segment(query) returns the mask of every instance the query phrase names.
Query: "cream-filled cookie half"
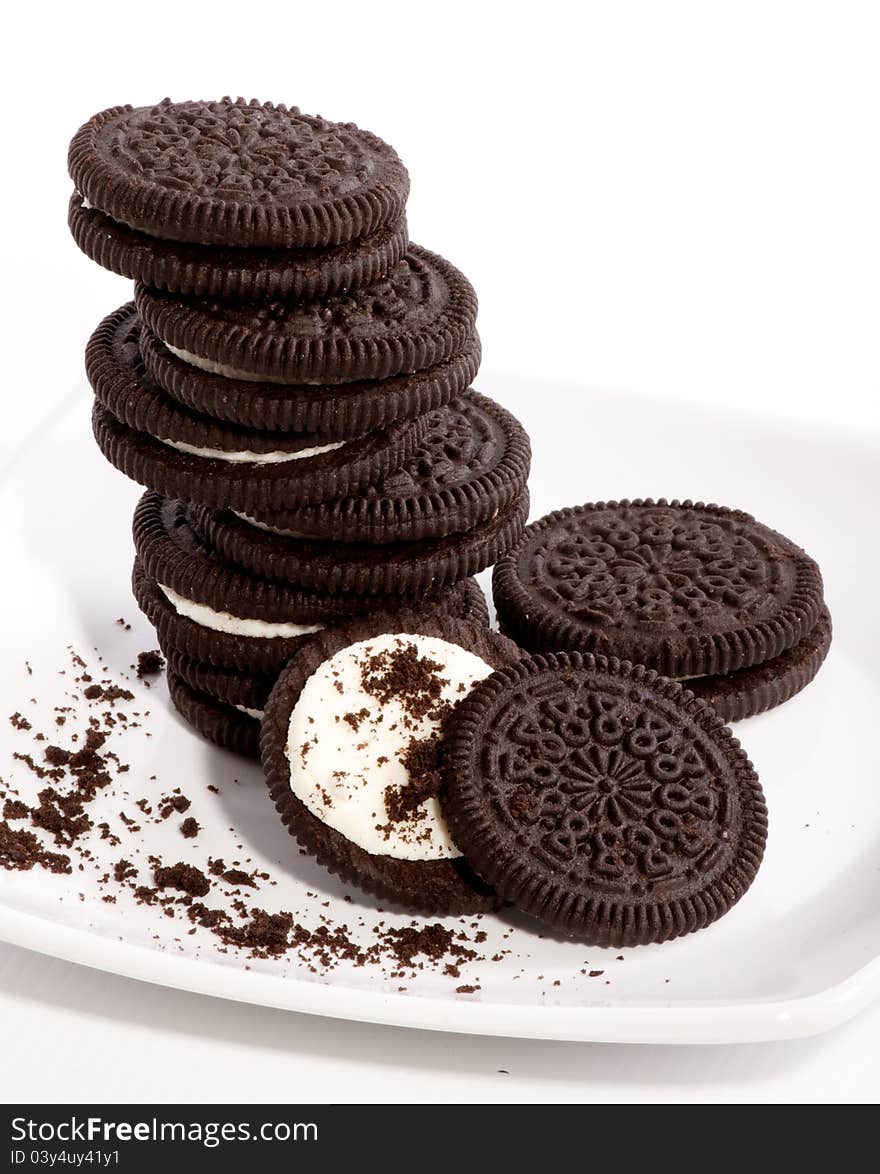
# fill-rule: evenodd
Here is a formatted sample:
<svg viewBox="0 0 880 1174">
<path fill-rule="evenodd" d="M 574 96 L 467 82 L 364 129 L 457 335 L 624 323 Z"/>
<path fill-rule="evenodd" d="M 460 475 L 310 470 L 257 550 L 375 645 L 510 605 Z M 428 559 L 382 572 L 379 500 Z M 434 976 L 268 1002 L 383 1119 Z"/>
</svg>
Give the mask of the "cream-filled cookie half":
<svg viewBox="0 0 880 1174">
<path fill-rule="evenodd" d="M 444 720 L 475 684 L 492 674 L 494 668 L 472 652 L 441 638 L 419 634 L 382 634 L 347 646 L 322 663 L 306 681 L 290 715 L 286 748 L 292 792 L 317 818 L 368 853 L 409 861 L 431 861 L 455 859 L 461 855 L 451 838 L 437 800 L 439 738 Z"/>
</svg>

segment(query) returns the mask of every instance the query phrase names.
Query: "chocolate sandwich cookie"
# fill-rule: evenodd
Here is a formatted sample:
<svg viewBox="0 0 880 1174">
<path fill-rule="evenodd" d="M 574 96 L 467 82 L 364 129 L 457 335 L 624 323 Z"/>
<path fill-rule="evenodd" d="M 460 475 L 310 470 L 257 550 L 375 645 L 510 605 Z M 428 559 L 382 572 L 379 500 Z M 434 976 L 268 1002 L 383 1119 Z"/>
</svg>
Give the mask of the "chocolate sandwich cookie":
<svg viewBox="0 0 880 1174">
<path fill-rule="evenodd" d="M 444 723 L 475 683 L 518 657 L 516 646 L 493 632 L 450 620 L 432 621 L 401 615 L 390 632 L 383 624 L 358 623 L 314 638 L 283 671 L 266 705 L 261 740 L 262 758 L 270 793 L 286 826 L 302 846 L 331 871 L 377 897 L 429 915 L 463 914 L 491 908 L 496 899 L 488 888 L 477 881 L 448 832 L 438 804 L 440 746 Z"/>
<path fill-rule="evenodd" d="M 766 662 L 799 644 L 813 630 L 824 602 L 820 568 L 799 546 L 742 512 L 713 505 L 660 500 L 593 504 L 558 511 L 529 526 L 520 545 L 496 565 L 493 583 L 497 612 L 504 631 L 531 651 L 569 649 L 621 656 L 678 679 L 723 674 Z"/>
<path fill-rule="evenodd" d="M 495 562 L 517 542 L 523 531 L 530 506 L 526 491 L 507 508 L 492 519 L 465 532 L 440 539 L 379 545 L 327 542 L 273 530 L 236 513 L 195 506 L 191 515 L 192 524 L 213 550 L 230 563 L 269 579 L 332 594 L 339 592 L 376 596 L 403 594 L 411 598 L 426 590 L 437 590 L 478 573 Z"/>
<path fill-rule="evenodd" d="M 173 646 L 159 641 L 170 672 L 196 693 L 205 695 L 235 709 L 257 721 L 261 720 L 263 711 L 277 676 L 271 673 L 261 674 L 244 672 L 194 659 Z"/>
<path fill-rule="evenodd" d="M 283 384 L 234 379 L 198 368 L 175 355 L 149 329 L 142 327 L 140 341 L 141 353 L 148 374 L 162 390 L 196 412 L 245 427 L 275 431 L 316 432 L 338 439 L 359 436 L 392 423 L 412 419 L 446 404 L 466 388 L 478 372 L 481 355 L 479 339 L 476 333 L 463 351 L 450 361 L 419 371 L 382 380 L 360 381 L 336 385 Z"/>
<path fill-rule="evenodd" d="M 266 623 L 247 614 L 247 607 L 235 602 L 227 604 L 245 615 L 203 606 L 179 595 L 146 572 L 140 560 L 135 558 L 132 574 L 132 590 L 138 606 L 156 630 L 160 645 L 165 650 L 174 648 L 195 662 L 208 664 L 258 678 L 273 677 L 300 651 L 312 633 L 349 622 L 352 618 L 392 614 L 412 608 L 412 601 L 385 597 L 357 597 L 357 606 L 351 606 L 351 597 L 332 597 L 338 611 L 324 615 L 322 623 Z M 427 594 L 419 603 L 419 613 L 425 616 L 449 616 L 488 627 L 488 611 L 485 597 L 475 580 L 467 579 L 449 588 Z M 322 602 L 321 598 L 305 595 L 308 602 Z"/>
<path fill-rule="evenodd" d="M 260 720 L 233 706 L 192 688 L 170 668 L 166 672 L 169 694 L 175 707 L 187 723 L 208 740 L 220 746 L 251 758 L 259 758 Z"/>
<path fill-rule="evenodd" d="M 196 367 L 232 378 L 293 383 L 331 384 L 391 378 L 447 363 L 463 352 L 473 341 L 477 308 L 476 296 L 468 280 L 449 261 L 412 244 L 405 258 L 380 281 L 314 302 L 279 301 L 252 303 L 206 297 L 185 297 L 135 284 L 135 301 L 143 321 L 171 350 Z"/>
<path fill-rule="evenodd" d="M 117 106 L 94 115 L 75 135 L 69 147 L 68 168 L 76 189 L 89 205 L 129 228 L 166 240 L 244 248 L 297 249 L 326 248 L 367 236 L 401 221 L 409 189 L 408 175 L 395 151 L 381 139 L 350 124 L 335 123 L 280 105 L 226 98 L 219 101 L 162 102 L 148 107 Z"/>
<path fill-rule="evenodd" d="M 183 446 L 177 451 L 222 453 L 230 458 L 251 455 L 255 458 L 296 453 L 303 443 L 327 446 L 334 438 L 321 434 L 295 434 L 233 425 L 193 411 L 165 393 L 151 380 L 144 367 L 140 347 L 143 330 L 133 303 L 129 302 L 107 316 L 93 333 L 86 348 L 85 363 L 87 376 L 100 404 L 127 427 L 159 439 L 170 447 Z"/>
<path fill-rule="evenodd" d="M 132 589 L 137 605 L 155 629 L 161 646 L 165 648 L 173 646 L 195 661 L 215 664 L 245 673 L 261 675 L 277 673 L 301 647 L 310 634 L 321 629 L 322 625 L 295 622 L 270 624 L 226 609 L 213 609 L 177 595 L 145 570 L 140 560 L 135 559 L 132 575 Z M 227 606 L 243 612 L 247 609 L 232 601 Z M 335 620 L 340 623 L 347 617 L 340 615 Z"/>
<path fill-rule="evenodd" d="M 514 503 L 522 502 L 529 471 L 531 454 L 528 436 L 513 415 L 492 400 L 470 389 L 456 398 L 452 403 L 429 414 L 425 433 L 414 453 L 386 476 L 358 494 L 261 516 L 256 519 L 276 528 L 345 543 L 396 543 L 437 539 L 464 532 L 518 508 Z"/>
<path fill-rule="evenodd" d="M 91 337 L 86 354 L 87 373 L 96 395 L 92 426 L 100 449 L 112 464 L 134 480 L 160 493 L 189 500 L 252 510 L 322 498 L 340 486 L 358 488 L 383 475 L 411 453 L 428 426 L 425 419 L 390 424 L 385 428 L 351 440 L 333 440 L 324 435 L 268 432 L 238 428 L 197 415 L 160 391 L 145 372 L 138 346 L 140 328 L 136 313 L 129 304 L 107 317 Z"/>
<path fill-rule="evenodd" d="M 405 217 L 371 235 L 328 248 L 306 249 L 260 249 L 202 245 L 166 240 L 132 229 L 91 206 L 75 191 L 69 202 L 68 224 L 79 248 L 95 262 L 120 275 L 172 293 L 204 295 L 253 301 L 281 298 L 309 300 L 348 290 L 352 286 L 369 284 L 385 276 L 404 256 L 409 242 Z"/>
<path fill-rule="evenodd" d="M 450 717 L 446 730 L 442 808 L 453 838 L 477 873 L 505 899 L 554 929 L 594 945 L 619 947 L 661 942 L 705 927 L 728 911 L 750 887 L 764 854 L 768 815 L 757 775 L 738 743 L 711 708 L 680 686 L 637 664 L 573 653 L 527 657 L 478 683 Z"/>
<path fill-rule="evenodd" d="M 208 549 L 191 524 L 189 506 L 148 491 L 142 498 L 134 514 L 133 533 L 137 555 L 132 579 L 138 604 L 156 628 L 161 642 L 176 648 L 192 658 L 255 673 L 277 672 L 309 635 L 350 618 L 401 607 L 401 600 L 390 597 L 377 598 L 338 593 L 332 596 L 271 583 L 231 567 Z M 471 579 L 441 591 L 425 594 L 420 601 L 420 609 L 446 611 L 485 623 L 487 612 L 483 594 Z"/>
<path fill-rule="evenodd" d="M 269 696 L 279 673 L 250 673 L 195 659 L 172 645 L 160 640 L 160 645 L 170 673 L 179 678 L 194 692 L 231 706 L 240 712 L 256 720 L 261 720 Z M 488 628 L 488 614 L 483 594 L 475 580 L 469 579 L 450 596 L 447 602 L 448 614 L 480 627 Z M 375 627 L 380 622 L 393 629 L 397 622 L 394 612 L 377 612 L 382 621 L 371 618 L 370 622 Z"/>
<path fill-rule="evenodd" d="M 681 683 L 710 705 L 724 721 L 734 722 L 762 713 L 786 702 L 812 682 L 827 656 L 832 642 L 832 621 L 827 607 L 823 607 L 817 622 L 809 633 L 800 642 L 778 656 L 760 664 L 725 674 L 689 679 Z"/>
</svg>

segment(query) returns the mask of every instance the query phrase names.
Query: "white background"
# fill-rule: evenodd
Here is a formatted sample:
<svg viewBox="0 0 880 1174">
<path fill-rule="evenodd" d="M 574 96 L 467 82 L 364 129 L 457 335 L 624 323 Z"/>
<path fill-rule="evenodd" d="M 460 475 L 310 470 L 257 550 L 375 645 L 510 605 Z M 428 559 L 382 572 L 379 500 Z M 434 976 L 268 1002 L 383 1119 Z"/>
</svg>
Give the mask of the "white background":
<svg viewBox="0 0 880 1174">
<path fill-rule="evenodd" d="M 5 17 L 2 219 L 3 463 L 80 379 L 83 342 L 101 316 L 127 296 L 124 283 L 81 257 L 66 234 L 66 143 L 83 120 L 108 105 L 233 94 L 272 99 L 366 126 L 396 145 L 411 174 L 410 234 L 464 268 L 478 290 L 486 367 L 655 399 L 672 398 L 863 432 L 880 432 L 880 156 L 878 149 L 880 19 L 871 3 L 494 4 L 282 3 L 188 5 L 145 2 L 27 7 Z M 159 990 L 1 947 L 0 1015 L 18 1063 L 0 1073 L 0 1095 L 28 1100 L 405 1100 L 876 1099 L 880 1010 L 819 1041 L 720 1049 L 616 1048 L 457 1038 L 315 1020 Z"/>
</svg>

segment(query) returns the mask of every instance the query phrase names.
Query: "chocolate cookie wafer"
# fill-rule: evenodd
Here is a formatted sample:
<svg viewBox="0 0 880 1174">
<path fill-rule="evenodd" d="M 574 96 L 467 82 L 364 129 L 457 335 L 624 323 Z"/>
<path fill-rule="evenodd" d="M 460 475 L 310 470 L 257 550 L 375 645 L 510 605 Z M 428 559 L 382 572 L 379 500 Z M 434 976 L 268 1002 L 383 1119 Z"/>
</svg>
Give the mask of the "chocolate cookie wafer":
<svg viewBox="0 0 880 1174">
<path fill-rule="evenodd" d="M 147 328 L 141 327 L 140 346 L 146 370 L 157 385 L 181 403 L 199 413 L 248 428 L 325 434 L 335 439 L 359 436 L 392 423 L 411 419 L 444 405 L 468 387 L 478 371 L 481 355 L 479 339 L 475 334 L 461 353 L 446 363 L 382 380 L 358 381 L 334 385 L 282 384 L 232 378 L 200 369 L 174 354 Z"/>
<path fill-rule="evenodd" d="M 574 653 L 527 657 L 478 683 L 451 715 L 446 730 L 442 808 L 452 836 L 476 872 L 506 900 L 556 930 L 599 946 L 631 946 L 663 941 L 704 928 L 723 915 L 747 892 L 761 863 L 767 834 L 767 812 L 758 778 L 745 753 L 713 710 L 685 689 L 640 665 Z"/>
<path fill-rule="evenodd" d="M 185 721 L 204 737 L 215 744 L 251 758 L 259 758 L 260 719 L 238 708 L 194 689 L 169 667 L 166 674 L 169 692 L 173 704 Z"/>
<path fill-rule="evenodd" d="M 396 153 L 386 142 L 352 124 L 334 123 L 282 105 L 226 98 L 219 101 L 162 102 L 150 107 L 119 106 L 97 113 L 73 136 L 67 162 L 76 190 L 88 204 L 123 225 L 161 239 L 227 247 L 281 249 L 325 248 L 368 236 L 401 221 L 409 189 L 408 175 Z"/>
<path fill-rule="evenodd" d="M 815 627 L 823 604 L 823 584 L 818 566 L 799 546 L 742 512 L 713 505 L 660 500 L 596 504 L 560 510 L 529 526 L 519 547 L 496 565 L 493 585 L 498 616 L 506 632 L 532 651 L 567 649 L 618 655 L 678 679 L 726 673 L 769 661 L 801 642 Z"/>
<path fill-rule="evenodd" d="M 137 555 L 132 584 L 138 604 L 156 628 L 163 646 L 171 646 L 199 661 L 214 663 L 251 673 L 275 673 L 300 647 L 304 639 L 325 627 L 357 616 L 413 605 L 396 597 L 372 597 L 338 593 L 332 596 L 271 583 L 231 567 L 207 548 L 189 521 L 189 506 L 147 491 L 134 513 L 133 532 Z M 419 609 L 447 611 L 485 623 L 487 613 L 483 594 L 471 579 L 441 591 L 426 594 L 419 600 Z"/>
<path fill-rule="evenodd" d="M 353 618 L 412 609 L 413 600 L 390 597 L 358 597 L 360 605 L 345 613 L 350 597 L 332 597 L 338 611 L 324 616 L 324 624 L 291 621 L 272 625 L 248 615 L 246 607 L 237 602 L 231 602 L 243 615 L 201 606 L 167 588 L 147 572 L 136 557 L 132 572 L 132 590 L 138 606 L 156 630 L 161 647 L 167 651 L 174 647 L 193 661 L 257 677 L 276 676 L 313 633 L 348 622 Z M 476 580 L 468 579 L 437 592 L 428 594 L 419 602 L 418 611 L 425 616 L 446 615 L 488 627 L 488 612 L 485 598 Z M 323 597 L 305 597 L 311 601 L 324 602 Z"/>
<path fill-rule="evenodd" d="M 216 245 L 210 246 L 161 239 L 128 227 L 90 205 L 77 191 L 69 201 L 68 224 L 79 248 L 96 263 L 120 275 L 172 293 L 204 295 L 253 301 L 276 299 L 313 300 L 381 279 L 402 260 L 409 243 L 405 217 L 373 234 L 328 248 L 299 249 L 243 248 Z"/>
<path fill-rule="evenodd" d="M 379 545 L 325 542 L 270 529 L 235 513 L 198 507 L 192 511 L 191 521 L 210 547 L 225 560 L 268 579 L 333 594 L 339 592 L 380 597 L 391 594 L 410 596 L 451 585 L 492 565 L 517 542 L 523 532 L 530 504 L 526 491 L 512 505 L 492 519 L 465 532 L 438 539 Z"/>
<path fill-rule="evenodd" d="M 452 264 L 427 250 L 411 244 L 405 259 L 378 282 L 310 303 L 280 301 L 252 303 L 204 297 L 182 297 L 135 284 L 135 301 L 144 323 L 179 357 L 202 369 L 233 378 L 272 382 L 328 384 L 391 378 L 450 362 L 469 347 L 474 337 L 477 302 L 472 286 Z"/>
<path fill-rule="evenodd" d="M 428 425 L 424 418 L 394 424 L 351 440 L 332 440 L 328 436 L 242 429 L 198 415 L 164 394 L 145 373 L 139 350 L 140 326 L 135 312 L 129 304 L 107 317 L 94 332 L 86 351 L 87 372 L 97 398 L 92 423 L 98 444 L 109 461 L 134 480 L 165 495 L 245 510 L 261 510 L 326 497 L 328 493 L 353 491 L 386 474 L 412 452 Z"/>
<path fill-rule="evenodd" d="M 339 542 L 392 544 L 435 539 L 462 533 L 507 513 L 517 501 L 522 501 L 530 466 L 531 453 L 528 436 L 516 418 L 500 405 L 472 389 L 458 396 L 452 403 L 429 414 L 426 433 L 413 454 L 382 479 L 355 495 L 309 504 L 257 518 L 272 527 Z"/>
<path fill-rule="evenodd" d="M 285 824 L 300 844 L 332 872 L 378 897 L 430 915 L 470 913 L 493 907 L 495 896 L 475 879 L 449 834 L 438 803 L 440 740 L 444 723 L 475 683 L 518 656 L 515 645 L 490 631 L 447 619 L 430 622 L 400 615 L 392 632 L 383 624 L 360 623 L 314 638 L 281 674 L 266 706 L 261 741 L 263 762 L 270 793 Z"/>
<path fill-rule="evenodd" d="M 724 721 L 734 722 L 762 713 L 786 702 L 812 682 L 827 657 L 832 641 L 832 624 L 830 612 L 823 606 L 816 624 L 800 642 L 778 656 L 760 664 L 725 674 L 688 679 L 682 683 L 697 696 L 709 703 Z"/>
<path fill-rule="evenodd" d="M 171 645 L 159 641 L 169 671 L 186 684 L 192 692 L 205 695 L 259 721 L 278 674 L 248 673 L 194 659 Z"/>
</svg>

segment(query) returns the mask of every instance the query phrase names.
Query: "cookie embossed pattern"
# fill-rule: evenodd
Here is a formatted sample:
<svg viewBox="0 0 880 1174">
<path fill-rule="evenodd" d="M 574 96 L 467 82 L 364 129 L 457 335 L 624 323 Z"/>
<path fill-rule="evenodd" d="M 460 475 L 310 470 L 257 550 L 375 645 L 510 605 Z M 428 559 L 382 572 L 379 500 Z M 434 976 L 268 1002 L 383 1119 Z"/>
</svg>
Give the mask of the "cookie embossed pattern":
<svg viewBox="0 0 880 1174">
<path fill-rule="evenodd" d="M 798 545 L 743 512 L 689 501 L 672 503 L 662 500 L 594 504 L 558 511 L 530 525 L 517 549 L 497 563 L 492 584 L 501 627 L 531 651 L 574 649 L 623 657 L 693 685 L 696 691 L 718 700 L 721 714 L 728 719 L 747 716 L 785 701 L 814 677 L 830 645 L 831 630 L 819 567 Z"/>
<path fill-rule="evenodd" d="M 254 303 L 173 295 L 137 284 L 134 297 L 143 323 L 174 353 L 198 368 L 235 379 L 283 383 L 328 384 L 386 378 L 422 370 L 450 361 L 462 352 L 473 337 L 477 310 L 476 296 L 468 280 L 446 260 L 413 244 L 404 259 L 385 277 L 368 286 L 329 296 L 317 303 L 273 302 Z"/>
<path fill-rule="evenodd" d="M 748 889 L 763 856 L 767 822 L 763 795 L 751 763 L 710 708 L 677 685 L 640 666 L 573 653 L 523 659 L 476 688 L 453 715 L 448 733 L 450 781 L 444 807 L 454 833 L 474 867 L 507 899 L 557 929 L 598 945 L 628 946 L 666 940 L 702 928 L 725 913 Z"/>
<path fill-rule="evenodd" d="M 408 176 L 395 151 L 377 137 L 350 124 L 333 123 L 286 106 L 226 99 L 218 102 L 162 102 L 152 107 L 119 106 L 98 114 L 83 126 L 71 143 L 67 165 L 78 192 L 92 206 L 125 225 L 160 238 L 194 243 L 282 249 L 325 247 L 368 235 L 401 217 L 409 190 Z"/>
</svg>

